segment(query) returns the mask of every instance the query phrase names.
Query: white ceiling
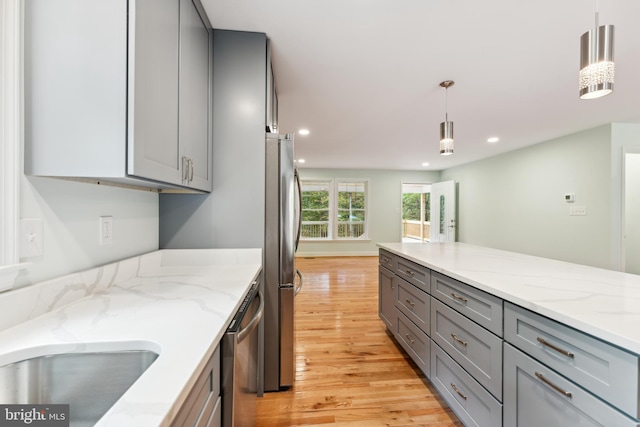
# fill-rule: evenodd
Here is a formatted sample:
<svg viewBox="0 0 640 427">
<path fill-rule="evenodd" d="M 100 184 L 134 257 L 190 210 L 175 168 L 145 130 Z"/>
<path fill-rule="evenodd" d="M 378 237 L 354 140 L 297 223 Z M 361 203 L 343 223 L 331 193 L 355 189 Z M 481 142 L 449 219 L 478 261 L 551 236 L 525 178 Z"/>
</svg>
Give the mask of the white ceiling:
<svg viewBox="0 0 640 427">
<path fill-rule="evenodd" d="M 279 99 L 280 133 L 294 132 L 303 127 L 310 129 L 310 136 L 296 136 L 296 157 L 306 159 L 306 168 L 351 168 L 424 170 L 441 170 L 611 122 L 640 122 L 640 0 L 599 0 L 600 24 L 615 24 L 616 81 L 614 94 L 595 100 L 578 99 L 579 37 L 594 26 L 595 0 L 482 0 L 202 0 L 214 28 L 263 32 L 270 38 Z M 449 119 L 455 123 L 455 153 L 449 157 L 438 155 L 439 124 L 445 116 L 445 90 L 438 85 L 442 80 L 455 80 L 448 94 Z M 501 139 L 494 145 L 486 142 L 491 135 Z"/>
</svg>

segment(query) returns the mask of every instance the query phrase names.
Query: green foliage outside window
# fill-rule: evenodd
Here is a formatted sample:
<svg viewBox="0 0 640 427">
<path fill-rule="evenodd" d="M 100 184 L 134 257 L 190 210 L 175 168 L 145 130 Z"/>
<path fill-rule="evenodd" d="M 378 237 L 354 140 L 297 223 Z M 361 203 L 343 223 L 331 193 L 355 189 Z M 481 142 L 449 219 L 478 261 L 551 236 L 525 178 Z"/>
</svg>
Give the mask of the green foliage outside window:
<svg viewBox="0 0 640 427">
<path fill-rule="evenodd" d="M 420 208 L 421 194 L 417 193 L 405 193 L 402 197 L 402 220 L 409 220 L 420 221 Z M 430 194 L 425 192 L 425 221 L 430 222 Z"/>
</svg>

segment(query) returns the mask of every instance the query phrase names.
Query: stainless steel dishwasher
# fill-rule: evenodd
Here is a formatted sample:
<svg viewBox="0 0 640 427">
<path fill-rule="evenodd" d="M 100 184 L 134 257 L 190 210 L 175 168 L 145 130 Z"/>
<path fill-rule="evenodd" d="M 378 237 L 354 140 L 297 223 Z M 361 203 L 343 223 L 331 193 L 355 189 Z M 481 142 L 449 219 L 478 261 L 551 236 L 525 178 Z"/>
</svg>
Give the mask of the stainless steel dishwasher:
<svg viewBox="0 0 640 427">
<path fill-rule="evenodd" d="M 263 296 L 259 289 L 259 282 L 254 282 L 251 288 L 233 319 L 222 340 L 222 399 L 223 411 L 222 415 L 224 427 L 237 427 L 254 426 L 256 422 L 256 416 L 258 369 L 258 325 L 263 316 L 264 302 Z"/>
</svg>

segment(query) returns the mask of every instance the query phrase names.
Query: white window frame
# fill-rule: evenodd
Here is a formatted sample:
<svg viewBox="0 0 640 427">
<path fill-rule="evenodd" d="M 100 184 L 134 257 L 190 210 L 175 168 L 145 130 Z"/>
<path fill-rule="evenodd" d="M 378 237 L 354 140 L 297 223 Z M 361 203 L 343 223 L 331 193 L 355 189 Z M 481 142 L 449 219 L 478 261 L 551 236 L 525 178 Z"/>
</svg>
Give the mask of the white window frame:
<svg viewBox="0 0 640 427">
<path fill-rule="evenodd" d="M 369 179 L 335 179 L 334 184 L 333 204 L 334 208 L 330 221 L 333 220 L 334 241 L 367 241 L 369 233 L 369 217 L 370 213 L 369 206 Z M 345 183 L 360 183 L 364 184 L 365 190 L 365 211 L 364 232 L 363 236 L 355 238 L 349 237 L 338 237 L 338 227 L 339 223 L 338 218 L 338 201 L 339 185 Z"/>
<path fill-rule="evenodd" d="M 10 289 L 13 285 L 19 271 L 24 265 L 19 264 L 18 234 L 19 204 L 19 179 L 21 174 L 20 159 L 20 146 L 22 135 L 22 116 L 21 112 L 22 82 L 22 0 L 2 0 L 0 11 L 0 58 L 2 58 L 0 70 L 0 169 L 0 229 L 0 291 Z"/>
<path fill-rule="evenodd" d="M 327 183 L 329 190 L 329 221 L 328 234 L 326 238 L 307 238 L 301 237 L 301 241 L 308 242 L 358 242 L 369 241 L 370 207 L 370 180 L 359 178 L 354 179 L 350 178 L 305 178 L 301 180 L 301 184 L 308 183 Z M 338 237 L 338 195 L 339 185 L 342 183 L 364 183 L 365 187 L 365 210 L 364 235 L 358 238 L 346 237 Z"/>
</svg>

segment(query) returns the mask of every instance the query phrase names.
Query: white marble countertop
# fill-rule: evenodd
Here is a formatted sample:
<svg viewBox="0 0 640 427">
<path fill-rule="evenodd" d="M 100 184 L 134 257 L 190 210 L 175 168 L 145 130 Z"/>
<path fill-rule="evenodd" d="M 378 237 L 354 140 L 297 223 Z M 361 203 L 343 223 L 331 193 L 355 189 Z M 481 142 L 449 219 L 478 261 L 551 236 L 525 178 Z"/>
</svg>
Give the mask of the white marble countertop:
<svg viewBox="0 0 640 427">
<path fill-rule="evenodd" d="M 162 250 L 90 271 L 46 283 L 37 291 L 41 296 L 48 293 L 47 301 L 32 304 L 52 308 L 44 313 L 0 331 L 0 366 L 27 358 L 52 353 L 143 349 L 158 352 L 160 356 L 96 425 L 101 427 L 112 426 L 122 427 L 168 426 L 182 404 L 201 370 L 208 360 L 261 268 L 262 257 L 260 249 Z M 25 295 L 34 290 L 26 289 L 0 295 L 0 303 L 6 315 L 16 300 L 30 300 Z M 57 302 L 80 289 L 82 294 L 77 299 L 61 305 Z M 56 288 L 55 292 L 45 290 Z"/>
<path fill-rule="evenodd" d="M 460 243 L 383 243 L 378 246 L 412 261 L 513 303 L 582 331 L 634 353 L 640 354 L 640 276 L 554 260 Z"/>
</svg>

